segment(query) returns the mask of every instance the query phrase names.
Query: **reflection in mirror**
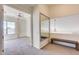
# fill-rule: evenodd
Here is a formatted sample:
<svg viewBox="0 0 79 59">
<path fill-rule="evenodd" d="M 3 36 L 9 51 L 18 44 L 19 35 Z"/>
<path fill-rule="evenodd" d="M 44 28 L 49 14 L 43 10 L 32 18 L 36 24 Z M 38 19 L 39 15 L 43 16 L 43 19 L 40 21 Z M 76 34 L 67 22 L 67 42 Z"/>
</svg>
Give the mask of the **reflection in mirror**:
<svg viewBox="0 0 79 59">
<path fill-rule="evenodd" d="M 41 40 L 40 38 L 41 43 L 45 41 L 49 42 L 48 41 L 48 40 L 50 36 L 49 37 L 50 30 L 48 29 L 50 29 L 49 25 L 50 21 L 49 23 L 50 20 L 49 17 L 46 16 L 42 14 L 40 14 L 40 20 L 41 24 L 40 22 L 41 26 Z"/>
</svg>

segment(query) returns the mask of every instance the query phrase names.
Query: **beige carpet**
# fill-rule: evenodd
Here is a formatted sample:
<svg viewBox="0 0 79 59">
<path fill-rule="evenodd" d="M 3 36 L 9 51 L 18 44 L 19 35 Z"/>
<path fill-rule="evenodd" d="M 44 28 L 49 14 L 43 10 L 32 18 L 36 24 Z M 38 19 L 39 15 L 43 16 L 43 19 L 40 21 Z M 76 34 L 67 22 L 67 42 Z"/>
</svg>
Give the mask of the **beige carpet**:
<svg viewBox="0 0 79 59">
<path fill-rule="evenodd" d="M 4 55 L 44 55 L 48 54 L 48 53 L 41 50 L 35 48 L 31 46 L 31 41 L 30 43 L 29 38 L 17 38 L 19 39 L 8 40 L 4 42 Z"/>
<path fill-rule="evenodd" d="M 79 51 L 74 50 L 76 49 L 71 48 L 58 45 L 54 44 L 49 44 L 42 49 L 44 51 L 46 51 L 50 53 L 50 54 L 63 55 L 79 55 Z"/>
<path fill-rule="evenodd" d="M 52 44 L 48 44 L 47 46 L 40 50 L 35 48 L 31 46 L 31 43 L 28 38 L 18 38 L 20 39 L 9 40 L 5 41 L 4 44 L 4 54 L 7 55 L 79 55 L 79 51 L 76 51 L 75 49 L 61 46 L 59 45 Z"/>
</svg>

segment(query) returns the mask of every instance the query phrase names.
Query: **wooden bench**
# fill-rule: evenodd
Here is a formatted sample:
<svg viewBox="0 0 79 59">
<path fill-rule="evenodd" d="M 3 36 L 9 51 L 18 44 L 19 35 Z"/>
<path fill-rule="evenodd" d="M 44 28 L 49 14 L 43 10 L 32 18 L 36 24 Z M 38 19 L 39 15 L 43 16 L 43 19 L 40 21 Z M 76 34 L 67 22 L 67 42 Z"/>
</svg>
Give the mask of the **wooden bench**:
<svg viewBox="0 0 79 59">
<path fill-rule="evenodd" d="M 79 50 L 79 41 L 77 41 L 76 46 L 76 50 Z"/>
<path fill-rule="evenodd" d="M 57 43 L 53 43 L 56 41 L 61 42 L 72 44 L 73 44 L 77 47 L 74 48 L 77 50 L 79 50 L 79 41 L 75 41 L 63 39 L 53 38 L 51 39 L 51 43 L 55 44 Z M 69 45 L 68 47 L 70 47 Z M 65 45 L 64 44 L 64 46 L 65 46 Z"/>
</svg>

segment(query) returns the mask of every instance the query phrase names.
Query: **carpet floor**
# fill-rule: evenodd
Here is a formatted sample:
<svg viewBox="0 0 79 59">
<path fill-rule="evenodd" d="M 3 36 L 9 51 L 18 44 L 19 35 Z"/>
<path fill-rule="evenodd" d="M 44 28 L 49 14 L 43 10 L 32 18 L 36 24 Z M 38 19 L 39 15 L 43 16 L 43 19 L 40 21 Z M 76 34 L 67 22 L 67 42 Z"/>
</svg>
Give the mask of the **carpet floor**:
<svg viewBox="0 0 79 59">
<path fill-rule="evenodd" d="M 4 55 L 79 55 L 79 51 L 74 50 L 76 49 L 71 48 L 58 45 L 52 44 L 48 44 L 48 45 L 41 49 L 37 49 L 33 47 L 32 48 L 31 41 L 29 41 L 29 38 L 19 38 L 17 39 L 9 40 L 5 40 L 4 43 Z"/>
<path fill-rule="evenodd" d="M 63 46 L 54 44 L 49 44 L 42 49 L 44 51 L 46 51 L 50 53 L 50 54 L 61 55 L 79 55 L 79 51 L 76 50 L 76 49 Z"/>
<path fill-rule="evenodd" d="M 37 49 L 33 47 L 32 47 L 31 43 L 28 38 L 20 38 L 18 39 L 8 40 L 4 42 L 4 55 L 41 55 L 48 54 L 48 53 L 41 50 Z"/>
</svg>

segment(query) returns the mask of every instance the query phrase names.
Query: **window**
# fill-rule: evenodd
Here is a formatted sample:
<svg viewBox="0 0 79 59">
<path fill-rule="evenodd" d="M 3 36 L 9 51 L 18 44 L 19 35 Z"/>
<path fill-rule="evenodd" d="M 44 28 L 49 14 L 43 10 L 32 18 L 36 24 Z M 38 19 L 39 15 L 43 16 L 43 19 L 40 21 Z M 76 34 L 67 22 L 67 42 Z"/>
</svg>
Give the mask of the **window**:
<svg viewBox="0 0 79 59">
<path fill-rule="evenodd" d="M 3 22 L 4 26 L 3 25 L 4 28 L 4 34 L 6 34 L 6 21 Z"/>
<path fill-rule="evenodd" d="M 15 22 L 7 22 L 7 33 L 10 34 L 15 34 Z"/>
<path fill-rule="evenodd" d="M 15 22 L 8 21 L 4 21 L 4 34 L 15 34 Z"/>
</svg>

